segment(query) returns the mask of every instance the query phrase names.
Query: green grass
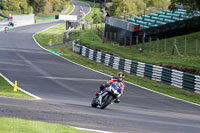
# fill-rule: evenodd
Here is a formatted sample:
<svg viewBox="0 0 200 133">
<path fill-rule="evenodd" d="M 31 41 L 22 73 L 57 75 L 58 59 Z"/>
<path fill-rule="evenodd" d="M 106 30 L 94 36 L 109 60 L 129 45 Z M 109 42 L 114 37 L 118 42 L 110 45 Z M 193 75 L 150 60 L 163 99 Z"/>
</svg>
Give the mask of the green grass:
<svg viewBox="0 0 200 133">
<path fill-rule="evenodd" d="M 168 85 L 164 84 L 160 82 L 153 81 L 145 78 L 143 78 L 133 75 L 126 73 L 125 74 L 125 80 L 135 84 L 140 85 L 155 91 L 165 94 L 179 98 L 192 102 L 200 104 L 200 95 L 198 94 L 193 93 Z M 88 67 L 101 72 L 114 76 L 118 73 L 118 70 L 113 69 L 109 67 L 103 65 L 90 60 L 80 55 L 73 52 L 72 51 L 72 46 L 66 46 L 62 47 L 52 48 L 52 49 L 60 52 L 63 53 L 62 56 L 72 61 L 77 63 Z M 77 30 L 76 33 L 72 33 L 72 34 L 74 38 L 80 35 L 81 36 L 87 34 L 87 32 L 81 31 L 80 34 Z M 86 36 L 89 38 L 87 38 L 88 40 L 92 38 L 91 36 Z M 98 35 L 94 37 L 97 39 L 99 39 Z M 57 26 L 55 27 L 53 27 L 52 30 L 57 28 Z M 117 46 L 119 46 L 113 43 L 113 48 L 115 45 Z M 39 42 L 40 42 L 40 40 L 36 40 Z M 105 45 L 107 44 L 102 44 Z M 42 45 L 45 46 L 47 45 Z M 107 45 L 109 45 L 108 43 Z M 120 46 L 119 48 L 121 48 Z M 118 50 L 119 52 L 119 49 Z"/>
<path fill-rule="evenodd" d="M 37 39 L 39 43 L 44 46 L 49 46 L 49 41 L 52 40 L 52 45 L 62 44 L 65 42 L 63 41 L 65 29 L 65 24 L 60 24 L 62 25 L 54 26 L 56 27 L 43 31 L 45 32 L 40 32 L 39 34 L 35 35 L 36 41 Z"/>
<path fill-rule="evenodd" d="M 34 121 L 26 120 L 15 118 L 10 118 L 0 117 L 0 123 L 1 121 L 0 128 L 0 132 L 3 133 L 85 133 L 87 132 L 83 131 L 67 126 L 59 124 L 55 124 L 44 122 Z"/>
<path fill-rule="evenodd" d="M 198 57 L 195 56 L 195 39 L 196 39 L 200 38 L 200 32 L 194 33 L 189 35 L 176 37 L 168 40 L 167 51 L 167 53 L 164 52 L 164 40 L 162 40 L 161 39 L 159 48 L 157 51 L 157 46 L 155 40 L 151 45 L 147 43 L 144 44 L 144 52 L 142 53 L 139 52 L 139 48 L 142 47 L 140 43 L 137 49 L 135 45 L 130 47 L 131 46 L 121 46 L 117 44 L 108 42 L 102 44 L 102 40 L 92 31 L 87 31 L 83 33 L 82 33 L 80 37 L 79 36 L 81 44 L 97 49 L 111 52 L 115 55 L 128 59 L 147 63 L 156 65 L 161 64 L 169 64 L 177 66 L 181 66 L 200 70 L 199 58 L 200 54 L 200 50 L 198 50 Z M 177 39 L 177 46 L 179 50 L 182 55 L 181 56 L 175 55 L 176 56 L 171 55 L 173 46 L 173 42 L 175 38 Z M 188 39 L 187 49 L 188 53 L 187 56 L 183 56 L 184 54 L 184 47 L 183 43 L 184 38 Z M 94 36 L 94 40 L 91 40 L 92 36 Z"/>
<path fill-rule="evenodd" d="M 31 98 L 31 97 L 25 94 L 18 90 L 17 92 L 13 92 L 13 88 L 4 78 L 0 76 L 0 96 L 16 97 L 21 98 Z"/>
</svg>

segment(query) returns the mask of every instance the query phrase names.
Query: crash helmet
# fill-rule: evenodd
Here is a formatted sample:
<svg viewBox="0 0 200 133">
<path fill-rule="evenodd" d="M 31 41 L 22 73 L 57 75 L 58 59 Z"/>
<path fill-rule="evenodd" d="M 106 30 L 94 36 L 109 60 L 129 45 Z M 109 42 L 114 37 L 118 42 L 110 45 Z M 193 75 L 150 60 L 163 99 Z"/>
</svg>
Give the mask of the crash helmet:
<svg viewBox="0 0 200 133">
<path fill-rule="evenodd" d="M 120 72 L 117 74 L 118 82 L 122 82 L 124 79 L 124 74 L 121 72 Z"/>
</svg>

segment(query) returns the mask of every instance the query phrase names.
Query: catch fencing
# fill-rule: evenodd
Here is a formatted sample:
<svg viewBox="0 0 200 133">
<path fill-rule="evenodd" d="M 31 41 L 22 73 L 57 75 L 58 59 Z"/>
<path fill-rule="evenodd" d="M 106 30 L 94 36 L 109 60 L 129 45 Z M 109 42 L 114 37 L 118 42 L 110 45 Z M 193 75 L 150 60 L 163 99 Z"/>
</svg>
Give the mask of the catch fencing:
<svg viewBox="0 0 200 133">
<path fill-rule="evenodd" d="M 102 52 L 94 50 L 78 44 L 73 43 L 73 51 L 94 61 L 105 65 L 128 73 L 131 74 L 157 81 L 166 83 L 195 93 L 200 93 L 200 76 L 187 73 L 167 68 L 149 64 L 144 63 L 131 60 L 118 57 Z"/>
</svg>

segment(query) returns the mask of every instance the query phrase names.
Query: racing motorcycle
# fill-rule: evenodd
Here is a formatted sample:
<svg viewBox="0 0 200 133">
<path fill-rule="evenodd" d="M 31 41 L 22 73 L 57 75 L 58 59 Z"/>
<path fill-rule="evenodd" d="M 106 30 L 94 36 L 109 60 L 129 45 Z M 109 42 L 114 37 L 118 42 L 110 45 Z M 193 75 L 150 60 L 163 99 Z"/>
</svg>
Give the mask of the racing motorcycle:
<svg viewBox="0 0 200 133">
<path fill-rule="evenodd" d="M 117 97 L 121 96 L 121 90 L 117 88 L 118 87 L 114 84 L 112 84 L 108 87 L 107 87 L 102 91 L 100 93 L 97 97 L 93 98 L 91 105 L 92 107 L 96 107 L 98 106 L 101 108 L 99 109 L 104 109 L 110 104 L 117 99 Z"/>
</svg>

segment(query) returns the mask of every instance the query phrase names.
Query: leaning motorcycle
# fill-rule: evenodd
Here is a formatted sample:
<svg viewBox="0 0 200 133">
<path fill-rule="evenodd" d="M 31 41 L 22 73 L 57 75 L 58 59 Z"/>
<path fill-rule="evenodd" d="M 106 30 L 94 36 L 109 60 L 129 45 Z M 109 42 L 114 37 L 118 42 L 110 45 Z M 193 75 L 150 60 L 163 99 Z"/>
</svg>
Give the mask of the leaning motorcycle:
<svg viewBox="0 0 200 133">
<path fill-rule="evenodd" d="M 92 107 L 96 107 L 98 106 L 101 108 L 99 109 L 104 109 L 110 104 L 117 99 L 117 97 L 121 96 L 121 90 L 117 88 L 118 87 L 114 84 L 110 85 L 109 87 L 107 87 L 102 91 L 101 92 L 97 97 L 93 98 L 91 105 Z"/>
</svg>

